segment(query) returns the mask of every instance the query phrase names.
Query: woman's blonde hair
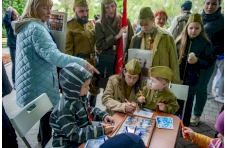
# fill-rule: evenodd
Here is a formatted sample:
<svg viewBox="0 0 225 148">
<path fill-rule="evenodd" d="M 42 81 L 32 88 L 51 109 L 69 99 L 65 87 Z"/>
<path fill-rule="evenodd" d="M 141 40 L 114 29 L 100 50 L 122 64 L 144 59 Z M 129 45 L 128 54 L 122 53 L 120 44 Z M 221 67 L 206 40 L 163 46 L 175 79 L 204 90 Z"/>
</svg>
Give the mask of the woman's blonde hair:
<svg viewBox="0 0 225 148">
<path fill-rule="evenodd" d="M 53 4 L 52 0 L 27 0 L 27 2 L 23 12 L 20 18 L 20 19 L 34 17 L 32 18 L 36 18 L 38 19 L 39 17 L 37 13 L 37 8 L 42 5 L 49 5 L 53 6 Z"/>
<path fill-rule="evenodd" d="M 180 41 L 181 41 L 180 46 L 178 50 L 179 54 L 179 61 L 178 59 L 179 64 L 181 64 L 183 56 L 184 56 L 185 51 L 187 43 L 188 33 L 188 27 L 190 23 L 187 23 L 180 36 L 178 36 L 176 40 L 176 44 Z M 201 23 L 197 22 L 200 24 L 201 24 L 201 29 L 202 29 L 199 35 L 200 36 L 201 36 L 209 42 L 210 42 L 210 41 L 205 31 L 203 24 Z"/>
<path fill-rule="evenodd" d="M 103 31 L 107 25 L 108 21 L 108 17 L 105 9 L 105 5 L 103 4 L 101 4 L 101 11 L 100 20 L 103 27 Z M 120 29 L 122 25 L 121 22 L 121 16 L 117 11 L 117 4 L 118 3 L 114 2 L 116 6 L 115 14 L 114 17 L 114 21 L 112 25 L 114 27 L 116 25 L 118 25 L 119 30 Z"/>
<path fill-rule="evenodd" d="M 143 19 L 138 19 L 138 22 L 137 23 L 141 26 L 148 25 L 150 21 L 152 21 L 154 17 L 151 17 Z M 154 24 L 154 21 L 153 22 Z"/>
</svg>

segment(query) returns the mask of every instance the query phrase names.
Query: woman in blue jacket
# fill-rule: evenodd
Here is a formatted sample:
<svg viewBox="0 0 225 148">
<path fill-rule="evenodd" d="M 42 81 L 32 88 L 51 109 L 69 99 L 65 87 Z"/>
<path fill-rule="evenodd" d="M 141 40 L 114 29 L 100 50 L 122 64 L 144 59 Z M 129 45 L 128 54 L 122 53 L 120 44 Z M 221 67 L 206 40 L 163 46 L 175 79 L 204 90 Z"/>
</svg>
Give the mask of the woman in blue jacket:
<svg viewBox="0 0 225 148">
<path fill-rule="evenodd" d="M 75 62 L 85 68 L 91 73 L 95 72 L 99 73 L 93 66 L 83 59 L 64 54 L 58 50 L 50 31 L 44 23 L 50 19 L 51 11 L 53 4 L 51 0 L 28 0 L 22 15 L 18 21 L 11 23 L 17 36 L 16 65 L 16 103 L 22 108 L 43 93 L 46 93 L 54 106 L 57 104 L 60 98 L 59 91 L 57 70 L 56 67 L 65 67 L 67 64 Z M 51 129 L 49 125 L 49 120 L 50 112 L 40 119 L 40 128 L 42 147 L 46 145 L 48 141 L 51 137 Z"/>
</svg>

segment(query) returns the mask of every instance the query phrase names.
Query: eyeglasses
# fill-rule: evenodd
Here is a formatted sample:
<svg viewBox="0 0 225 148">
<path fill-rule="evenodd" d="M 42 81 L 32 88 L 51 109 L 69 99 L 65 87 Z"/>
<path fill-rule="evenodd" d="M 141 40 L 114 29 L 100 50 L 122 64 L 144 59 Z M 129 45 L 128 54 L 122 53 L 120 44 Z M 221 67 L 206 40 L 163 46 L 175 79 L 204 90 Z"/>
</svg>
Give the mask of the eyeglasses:
<svg viewBox="0 0 225 148">
<path fill-rule="evenodd" d="M 132 77 L 134 78 L 130 77 L 132 76 L 126 75 L 126 77 L 129 81 L 133 80 L 131 81 L 136 81 L 140 78 L 138 77 Z"/>
</svg>

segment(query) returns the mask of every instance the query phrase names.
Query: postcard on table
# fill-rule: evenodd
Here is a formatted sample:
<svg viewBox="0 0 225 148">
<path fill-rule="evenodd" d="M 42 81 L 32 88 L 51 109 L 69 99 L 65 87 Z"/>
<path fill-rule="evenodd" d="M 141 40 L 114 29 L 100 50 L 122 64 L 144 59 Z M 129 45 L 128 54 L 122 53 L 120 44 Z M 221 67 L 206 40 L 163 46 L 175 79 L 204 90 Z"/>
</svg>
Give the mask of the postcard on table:
<svg viewBox="0 0 225 148">
<path fill-rule="evenodd" d="M 156 125 L 158 128 L 169 129 L 174 129 L 173 122 L 173 118 L 160 116 L 157 116 L 156 119 Z"/>
</svg>

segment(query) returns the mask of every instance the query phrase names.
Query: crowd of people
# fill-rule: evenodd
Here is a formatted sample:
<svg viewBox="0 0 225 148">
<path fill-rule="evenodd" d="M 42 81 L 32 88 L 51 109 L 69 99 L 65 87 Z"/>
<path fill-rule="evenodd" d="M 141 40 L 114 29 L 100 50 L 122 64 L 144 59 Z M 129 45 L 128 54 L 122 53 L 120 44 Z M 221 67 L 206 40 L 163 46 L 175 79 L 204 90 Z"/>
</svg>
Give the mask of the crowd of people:
<svg viewBox="0 0 225 148">
<path fill-rule="evenodd" d="M 53 147 L 78 147 L 87 140 L 108 134 L 113 131 L 113 127 L 92 126 L 91 120 L 114 123 L 113 115 L 117 112 L 130 113 L 143 107 L 154 110 L 158 107 L 160 111 L 171 114 L 182 114 L 183 107 L 185 110 L 183 120 L 186 127 L 185 133 L 189 135 L 189 138 L 199 145 L 199 135 L 187 127 L 190 125 L 195 126 L 199 123 L 207 98 L 215 97 L 216 101 L 223 103 L 224 99 L 224 62 L 224 17 L 221 11 L 221 0 L 204 0 L 204 7 L 201 14 L 191 13 L 192 1 L 186 1 L 181 6 L 181 14 L 172 21 L 170 28 L 164 27 L 169 17 L 165 9 L 159 9 L 154 14 L 150 7 L 144 7 L 140 9 L 137 23 L 132 23 L 127 19 L 127 27 L 122 27 L 121 21 L 122 17 L 117 8 L 117 0 L 101 0 L 101 14 L 96 16 L 95 25 L 89 23 L 89 5 L 87 0 L 75 0 L 73 6 L 74 18 L 67 22 L 65 53 L 59 51 L 55 40 L 45 23 L 49 21 L 53 4 L 52 0 L 28 0 L 20 18 L 15 8 L 9 7 L 3 19 L 3 23 L 7 31 L 10 53 L 12 60 L 12 73 L 13 87 L 16 91 L 16 103 L 21 109 L 43 93 L 47 94 L 54 107 L 40 119 L 39 131 L 37 138 L 43 148 L 53 136 Z M 123 44 L 126 48 L 123 55 L 127 55 L 129 48 L 140 50 L 147 50 L 151 52 L 149 72 L 149 84 L 143 81 L 142 65 L 137 58 L 130 61 L 124 56 L 123 66 L 120 74 L 115 74 L 115 68 L 120 40 L 126 34 L 127 38 Z M 170 82 L 189 86 L 187 102 L 185 107 L 168 88 Z M 128 144 L 134 142 L 135 136 L 126 134 L 116 136 L 105 142 L 101 147 L 107 147 L 114 144 L 121 147 L 123 143 L 117 143 L 122 136 Z M 224 134 L 218 126 L 224 125 L 220 116 L 216 125 L 220 139 L 207 139 L 206 145 L 213 146 L 219 142 L 222 147 Z M 106 111 L 102 111 L 95 106 L 97 96 L 100 92 L 100 86 L 104 89 L 101 103 L 106 107 Z M 214 96 L 213 82 L 218 70 L 220 72 L 218 96 Z M 4 123 L 5 134 L 14 139 L 14 148 L 16 143 L 15 132 L 12 126 L 8 127 Z M 12 87 L 8 85 L 8 78 L 3 82 L 4 96 L 12 91 Z M 139 138 L 137 147 L 144 147 L 143 141 Z M 9 122 L 7 114 L 4 114 L 4 122 Z M 194 114 L 192 117 L 192 110 L 195 98 Z M 144 91 L 140 94 L 138 88 Z M 130 102 L 125 102 L 125 98 Z M 61 91 L 58 90 L 61 85 Z"/>
</svg>

